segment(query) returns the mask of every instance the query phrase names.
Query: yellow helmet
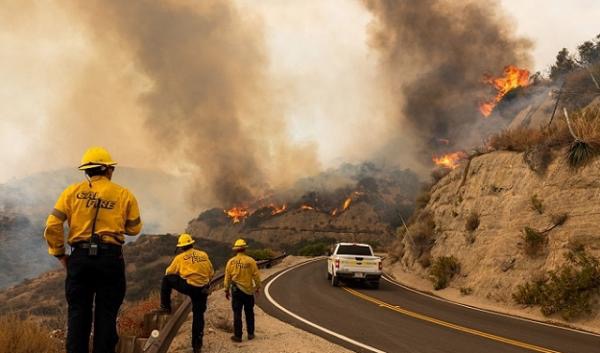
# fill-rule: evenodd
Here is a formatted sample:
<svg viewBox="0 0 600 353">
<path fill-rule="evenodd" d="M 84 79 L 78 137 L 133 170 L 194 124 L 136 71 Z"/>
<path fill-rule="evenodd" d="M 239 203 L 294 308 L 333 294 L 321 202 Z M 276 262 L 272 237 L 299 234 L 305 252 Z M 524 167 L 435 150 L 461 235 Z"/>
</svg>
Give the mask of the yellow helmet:
<svg viewBox="0 0 600 353">
<path fill-rule="evenodd" d="M 184 247 L 195 243 L 195 241 L 191 236 L 190 234 L 184 233 L 180 235 L 178 239 L 177 247 Z"/>
<path fill-rule="evenodd" d="M 242 239 L 241 238 L 236 240 L 233 246 L 233 250 L 243 249 L 247 247 L 247 243 Z"/>
<path fill-rule="evenodd" d="M 84 170 L 97 167 L 104 166 L 113 166 L 117 164 L 112 158 L 107 150 L 101 147 L 91 147 L 86 150 L 81 160 L 81 163 L 78 170 Z"/>
</svg>

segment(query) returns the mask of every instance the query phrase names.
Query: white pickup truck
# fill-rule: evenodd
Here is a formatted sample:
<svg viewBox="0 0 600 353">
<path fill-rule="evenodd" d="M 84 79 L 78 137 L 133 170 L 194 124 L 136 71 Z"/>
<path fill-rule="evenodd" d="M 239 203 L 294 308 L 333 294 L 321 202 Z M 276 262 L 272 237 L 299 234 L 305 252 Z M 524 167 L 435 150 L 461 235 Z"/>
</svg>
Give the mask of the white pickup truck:
<svg viewBox="0 0 600 353">
<path fill-rule="evenodd" d="M 331 286 L 338 286 L 340 280 L 350 280 L 366 282 L 375 288 L 379 288 L 379 283 L 382 272 L 382 260 L 379 256 L 374 256 L 371 246 L 367 244 L 351 243 L 336 243 L 333 248 L 327 262 L 328 270 L 327 278 L 331 281 Z"/>
</svg>

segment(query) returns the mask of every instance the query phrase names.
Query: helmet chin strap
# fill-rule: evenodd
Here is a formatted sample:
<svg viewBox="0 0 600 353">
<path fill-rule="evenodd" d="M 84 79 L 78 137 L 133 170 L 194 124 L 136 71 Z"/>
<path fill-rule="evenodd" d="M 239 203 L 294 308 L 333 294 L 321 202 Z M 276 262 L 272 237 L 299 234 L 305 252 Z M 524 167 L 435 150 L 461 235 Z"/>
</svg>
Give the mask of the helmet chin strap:
<svg viewBox="0 0 600 353">
<path fill-rule="evenodd" d="M 84 174 L 88 182 L 89 187 L 92 188 L 92 181 L 90 176 L 84 171 Z M 106 171 L 108 167 L 103 165 L 100 167 L 102 171 Z"/>
</svg>

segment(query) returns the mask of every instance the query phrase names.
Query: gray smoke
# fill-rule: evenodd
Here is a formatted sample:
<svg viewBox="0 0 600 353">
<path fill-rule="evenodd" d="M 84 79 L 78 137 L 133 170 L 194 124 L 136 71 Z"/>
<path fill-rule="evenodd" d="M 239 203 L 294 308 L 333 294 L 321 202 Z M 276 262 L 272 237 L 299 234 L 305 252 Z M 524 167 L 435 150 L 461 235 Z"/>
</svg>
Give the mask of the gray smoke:
<svg viewBox="0 0 600 353">
<path fill-rule="evenodd" d="M 267 77 L 267 63 L 260 24 L 238 11 L 229 1 L 176 2 L 170 1 L 98 1 L 77 2 L 77 8 L 84 17 L 103 53 L 127 53 L 135 66 L 149 81 L 148 88 L 139 98 L 144 108 L 145 125 L 153 138 L 153 154 L 161 154 L 162 159 L 180 160 L 188 165 L 194 175 L 192 198 L 204 205 L 210 201 L 226 206 L 253 201 L 279 182 L 292 180 L 314 169 L 316 164 L 312 151 L 291 146 L 287 143 L 281 116 L 273 102 Z M 276 177 L 271 174 L 271 170 L 284 170 Z"/>
<path fill-rule="evenodd" d="M 484 132 L 498 126 L 493 118 L 485 120 L 478 110 L 478 104 L 489 98 L 492 93 L 481 81 L 484 74 L 501 74 L 504 67 L 509 64 L 526 65 L 530 62 L 528 50 L 532 47 L 529 41 L 514 36 L 512 29 L 513 24 L 502 16 L 498 1 L 490 0 L 473 1 L 463 0 L 452 1 L 432 0 L 407 1 L 403 0 L 364 0 L 365 5 L 375 18 L 370 28 L 370 44 L 380 55 L 382 72 L 389 86 L 390 102 L 396 113 L 394 119 L 409 132 L 402 135 L 405 140 L 407 135 L 414 137 L 412 150 L 424 162 L 430 160 L 431 154 L 440 150 L 439 138 L 451 140 L 445 149 L 461 148 L 479 140 Z M 396 140 L 392 145 L 400 143 Z"/>
</svg>

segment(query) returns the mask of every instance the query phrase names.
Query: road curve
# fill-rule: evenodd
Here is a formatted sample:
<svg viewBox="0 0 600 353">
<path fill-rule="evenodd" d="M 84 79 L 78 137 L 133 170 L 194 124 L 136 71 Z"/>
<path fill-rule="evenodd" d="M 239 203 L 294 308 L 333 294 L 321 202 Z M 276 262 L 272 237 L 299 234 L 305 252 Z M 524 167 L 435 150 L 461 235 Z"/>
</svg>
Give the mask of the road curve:
<svg viewBox="0 0 600 353">
<path fill-rule="evenodd" d="M 491 313 L 461 306 L 418 293 L 388 281 L 382 281 L 380 289 L 372 290 L 358 286 L 332 287 L 326 279 L 326 262 L 322 258 L 286 270 L 270 278 L 266 283 L 264 295 L 259 298 L 258 305 L 268 313 L 278 318 L 357 352 L 420 353 L 498 353 L 529 352 L 600 353 L 600 336 Z"/>
</svg>

